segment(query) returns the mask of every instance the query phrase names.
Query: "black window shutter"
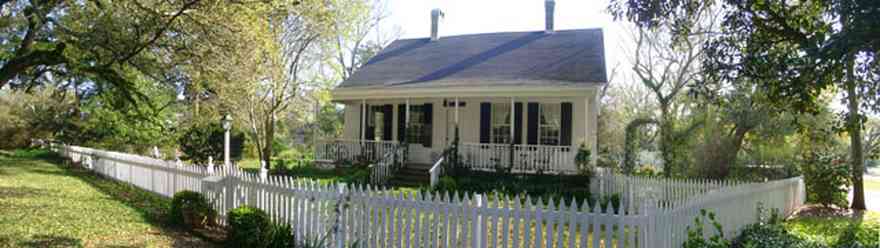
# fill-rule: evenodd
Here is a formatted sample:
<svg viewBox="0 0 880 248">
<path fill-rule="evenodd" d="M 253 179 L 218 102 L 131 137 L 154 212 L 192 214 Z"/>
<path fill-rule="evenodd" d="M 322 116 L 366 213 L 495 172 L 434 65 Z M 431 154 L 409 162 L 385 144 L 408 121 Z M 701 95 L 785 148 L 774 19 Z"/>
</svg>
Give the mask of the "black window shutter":
<svg viewBox="0 0 880 248">
<path fill-rule="evenodd" d="M 392 140 L 392 136 L 393 126 L 392 128 L 393 120 L 393 116 L 392 118 L 393 110 L 393 105 L 384 105 L 383 108 L 383 135 L 382 139 L 386 141 L 388 141 Z"/>
<path fill-rule="evenodd" d="M 527 105 L 527 144 L 538 144 L 538 140 L 539 128 L 538 124 L 539 118 L 539 103 L 529 102 Z"/>
<path fill-rule="evenodd" d="M 523 122 L 522 117 L 523 109 L 522 102 L 516 102 L 514 105 L 514 135 L 513 139 L 515 144 L 522 144 L 522 138 Z"/>
<path fill-rule="evenodd" d="M 406 138 L 406 105 L 404 104 L 399 104 L 398 107 L 398 120 L 397 125 L 398 123 L 397 129 L 398 141 L 401 142 L 405 142 Z"/>
<path fill-rule="evenodd" d="M 365 137 L 366 140 L 374 140 L 375 138 L 375 123 L 370 123 L 370 118 L 367 118 L 368 121 L 367 126 Z M 372 107 L 370 105 L 366 105 L 367 109 L 366 115 L 367 117 L 372 116 L 375 111 L 375 107 L 370 108 Z"/>
<path fill-rule="evenodd" d="M 562 102 L 561 105 L 561 120 L 560 126 L 561 124 L 560 137 L 561 135 L 560 145 L 565 146 L 571 146 L 572 142 L 572 120 L 573 122 L 572 113 L 572 104 L 569 102 Z"/>
<path fill-rule="evenodd" d="M 433 126 L 432 127 L 433 119 L 433 112 L 431 103 L 425 103 L 422 108 L 424 119 L 424 123 L 423 121 L 425 127 L 424 132 L 425 132 L 424 136 L 424 140 L 423 147 L 431 147 L 432 142 L 432 138 Z"/>
<path fill-rule="evenodd" d="M 482 102 L 480 105 L 480 122 L 479 139 L 480 143 L 490 143 L 491 116 L 491 103 L 487 102 Z"/>
</svg>

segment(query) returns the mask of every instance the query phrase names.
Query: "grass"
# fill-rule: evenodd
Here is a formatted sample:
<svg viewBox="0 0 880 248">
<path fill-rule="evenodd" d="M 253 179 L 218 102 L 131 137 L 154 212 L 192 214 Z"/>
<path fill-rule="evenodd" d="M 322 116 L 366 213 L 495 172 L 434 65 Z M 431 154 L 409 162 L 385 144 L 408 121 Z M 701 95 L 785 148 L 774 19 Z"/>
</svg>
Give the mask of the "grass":
<svg viewBox="0 0 880 248">
<path fill-rule="evenodd" d="M 797 236 L 810 240 L 817 241 L 827 244 L 835 244 L 847 230 L 851 228 L 858 240 L 863 242 L 864 247 L 875 247 L 879 245 L 878 237 L 880 237 L 880 212 L 872 211 L 867 211 L 862 216 L 846 217 L 800 217 L 784 222 L 785 227 Z"/>
<path fill-rule="evenodd" d="M 213 246 L 183 232 L 165 227 L 164 221 L 170 201 L 155 194 L 138 189 L 131 186 L 99 177 L 90 172 L 61 165 L 63 161 L 47 151 L 0 151 L 0 231 L 0 247 L 190 247 Z"/>
<path fill-rule="evenodd" d="M 865 190 L 870 191 L 880 191 L 880 180 L 874 179 L 867 179 L 867 177 L 864 181 L 864 184 Z"/>
<path fill-rule="evenodd" d="M 297 163 L 279 164 L 277 161 L 270 166 L 277 168 L 282 167 L 287 168 L 282 171 L 274 170 L 270 170 L 270 174 L 283 174 L 295 177 L 314 180 L 321 184 L 329 184 L 339 182 L 351 182 L 355 180 L 367 180 L 364 174 L 362 178 L 353 178 L 357 172 L 357 169 L 348 168 L 330 169 L 320 168 L 313 166 L 297 165 Z M 238 162 L 238 165 L 242 170 L 258 174 L 260 166 L 259 161 L 255 159 L 249 159 Z"/>
</svg>

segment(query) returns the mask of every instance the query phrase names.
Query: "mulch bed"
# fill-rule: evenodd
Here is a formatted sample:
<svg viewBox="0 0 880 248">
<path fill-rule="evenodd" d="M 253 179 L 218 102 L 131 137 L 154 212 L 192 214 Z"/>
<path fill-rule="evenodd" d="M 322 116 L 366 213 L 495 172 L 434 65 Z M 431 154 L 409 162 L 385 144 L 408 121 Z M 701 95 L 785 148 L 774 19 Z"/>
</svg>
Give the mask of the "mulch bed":
<svg viewBox="0 0 880 248">
<path fill-rule="evenodd" d="M 829 207 L 825 207 L 821 205 L 817 204 L 809 204 L 803 206 L 794 212 L 789 218 L 789 219 L 801 217 L 852 217 L 857 214 L 857 212 L 847 208 L 840 208 L 835 206 Z"/>
</svg>

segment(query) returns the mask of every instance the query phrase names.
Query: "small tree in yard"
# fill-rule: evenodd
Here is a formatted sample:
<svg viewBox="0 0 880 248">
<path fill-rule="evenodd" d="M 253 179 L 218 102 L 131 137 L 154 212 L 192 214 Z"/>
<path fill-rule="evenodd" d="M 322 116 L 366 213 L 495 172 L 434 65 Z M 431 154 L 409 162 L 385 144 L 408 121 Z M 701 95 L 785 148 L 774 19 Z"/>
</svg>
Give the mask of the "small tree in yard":
<svg viewBox="0 0 880 248">
<path fill-rule="evenodd" d="M 829 207 L 835 205 L 842 207 L 847 207 L 847 189 L 851 182 L 849 177 L 850 173 L 850 169 L 845 160 L 836 155 L 825 153 L 818 153 L 812 152 L 807 154 L 801 169 L 804 176 L 808 202 L 819 203 L 825 207 Z"/>
<path fill-rule="evenodd" d="M 219 159 L 223 156 L 224 148 L 224 134 L 225 130 L 221 127 L 219 123 L 210 123 L 208 124 L 194 125 L 187 129 L 183 135 L 178 140 L 181 150 L 184 155 L 182 159 L 186 159 L 198 164 L 203 164 L 207 162 L 209 156 Z M 232 132 L 230 139 L 230 156 L 237 161 L 241 158 L 244 142 L 244 135 L 239 132 Z"/>
</svg>

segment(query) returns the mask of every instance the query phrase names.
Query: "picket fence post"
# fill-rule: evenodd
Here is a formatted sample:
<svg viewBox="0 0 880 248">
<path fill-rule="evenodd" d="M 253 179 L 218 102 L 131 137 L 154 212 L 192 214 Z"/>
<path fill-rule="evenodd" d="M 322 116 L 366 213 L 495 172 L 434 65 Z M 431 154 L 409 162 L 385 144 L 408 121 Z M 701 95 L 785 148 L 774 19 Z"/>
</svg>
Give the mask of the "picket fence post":
<svg viewBox="0 0 880 248">
<path fill-rule="evenodd" d="M 484 204 L 484 198 L 482 194 L 475 194 L 474 201 L 476 204 L 473 211 L 473 229 L 472 233 L 473 241 L 473 247 L 481 248 L 485 247 L 482 241 L 483 237 L 482 237 L 484 233 L 482 223 L 482 215 L 481 211 Z"/>
<path fill-rule="evenodd" d="M 345 219 L 343 218 L 345 209 L 345 195 L 346 187 L 344 183 L 339 183 L 337 192 L 338 194 L 338 198 L 337 206 L 336 224 L 334 232 L 334 238 L 336 241 L 336 248 L 345 248 L 344 240 L 345 241 L 342 237 L 345 232 L 344 229 L 347 223 L 342 223 Z"/>
<path fill-rule="evenodd" d="M 266 167 L 266 161 L 264 160 L 262 160 L 260 161 L 261 165 L 259 172 L 259 176 L 261 181 L 266 182 L 268 177 L 268 170 Z"/>
<path fill-rule="evenodd" d="M 214 157 L 210 156 L 208 158 L 208 163 L 207 170 L 208 174 L 213 175 L 215 172 L 215 166 L 213 162 L 213 158 Z"/>
<path fill-rule="evenodd" d="M 657 212 L 656 209 L 654 197 L 650 196 L 643 202 L 641 213 L 642 212 L 644 217 L 641 222 L 642 228 L 641 233 L 644 235 L 641 235 L 644 242 L 639 242 L 639 247 L 641 248 L 654 247 L 660 244 L 660 242 L 656 237 L 662 236 L 655 233 L 658 229 L 654 227 L 656 227 Z"/>
</svg>

